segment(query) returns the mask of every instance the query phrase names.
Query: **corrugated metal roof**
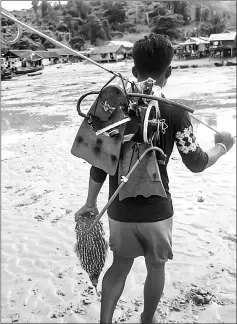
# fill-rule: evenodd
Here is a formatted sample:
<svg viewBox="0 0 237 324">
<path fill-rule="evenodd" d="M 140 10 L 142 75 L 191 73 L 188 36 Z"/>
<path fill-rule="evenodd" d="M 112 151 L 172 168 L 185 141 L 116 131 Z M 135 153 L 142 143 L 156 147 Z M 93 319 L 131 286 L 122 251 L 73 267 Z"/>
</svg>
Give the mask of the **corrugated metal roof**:
<svg viewBox="0 0 237 324">
<path fill-rule="evenodd" d="M 209 40 L 210 41 L 226 41 L 224 40 L 229 41 L 227 40 L 234 41 L 236 38 L 236 32 L 225 32 L 227 33 L 212 34 L 210 35 Z"/>
<path fill-rule="evenodd" d="M 119 45 L 108 45 L 110 46 L 105 46 L 97 47 L 93 50 L 91 54 L 103 54 L 114 53 L 121 52 L 125 51 L 125 48 L 123 46 Z"/>
<path fill-rule="evenodd" d="M 58 58 L 61 56 L 55 52 L 51 51 L 53 52 L 49 51 L 35 51 L 35 53 L 37 53 L 40 57 L 45 58 Z"/>
<path fill-rule="evenodd" d="M 195 37 L 190 37 L 189 39 L 182 43 L 179 44 L 182 45 L 194 45 L 205 44 L 209 44 L 209 41 L 204 40 L 203 38 Z"/>
<path fill-rule="evenodd" d="M 200 39 L 205 41 L 209 41 L 209 38 L 207 37 L 200 36 L 197 38 L 201 38 Z"/>
<path fill-rule="evenodd" d="M 106 46 L 119 45 L 120 45 L 126 48 L 130 48 L 129 49 L 133 47 L 134 45 L 134 44 L 128 41 L 109 41 L 106 45 Z"/>
<path fill-rule="evenodd" d="M 10 56 L 7 54 L 11 53 L 23 59 L 24 58 L 26 58 L 30 56 L 33 52 L 32 50 L 10 50 L 3 56 Z"/>
<path fill-rule="evenodd" d="M 38 53 L 32 52 L 29 56 L 24 59 L 27 61 L 32 61 L 33 62 L 34 61 L 38 61 L 42 59 L 42 57 L 37 54 Z"/>
<path fill-rule="evenodd" d="M 184 43 L 197 44 L 197 45 L 202 44 L 207 44 L 210 42 L 207 40 L 202 39 L 204 38 L 194 37 L 190 37 L 189 39 L 184 42 Z"/>
<path fill-rule="evenodd" d="M 86 55 L 91 54 L 94 50 L 94 48 L 89 48 L 83 51 L 81 51 L 79 52 L 83 55 Z"/>
<path fill-rule="evenodd" d="M 10 55 L 8 54 L 13 54 L 18 57 L 27 61 L 37 61 L 42 59 L 42 57 L 34 51 L 30 50 L 10 50 L 3 56 L 6 57 Z"/>
</svg>

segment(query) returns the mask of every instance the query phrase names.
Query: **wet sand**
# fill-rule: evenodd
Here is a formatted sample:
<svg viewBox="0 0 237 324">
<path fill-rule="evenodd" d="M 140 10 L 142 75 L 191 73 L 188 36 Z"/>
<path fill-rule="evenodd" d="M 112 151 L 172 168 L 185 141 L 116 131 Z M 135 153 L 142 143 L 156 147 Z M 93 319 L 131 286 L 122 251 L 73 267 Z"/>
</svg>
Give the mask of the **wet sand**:
<svg viewBox="0 0 237 324">
<path fill-rule="evenodd" d="M 98 322 L 100 305 L 99 298 L 90 287 L 88 276 L 81 269 L 73 248 L 75 242 L 74 223 L 74 213 L 84 204 L 88 185 L 89 166 L 86 162 L 71 155 L 70 150 L 82 118 L 77 115 L 76 103 L 80 95 L 88 91 L 98 90 L 111 76 L 106 72 L 90 64 L 76 63 L 78 64 L 46 67 L 41 75 L 33 77 L 21 76 L 10 81 L 2 82 L 2 226 L 2 323 L 85 323 Z M 236 210 L 235 206 L 236 194 L 236 145 L 231 151 L 219 160 L 217 164 L 200 174 L 193 174 L 185 168 L 175 147 L 169 166 L 170 187 L 175 211 L 173 239 L 174 260 L 167 262 L 166 284 L 163 296 L 157 311 L 158 318 L 164 323 L 236 323 L 236 232 L 235 228 Z M 195 109 L 195 115 L 213 127 L 236 134 L 236 68 L 226 66 L 219 68 L 211 66 L 185 69 L 175 69 L 164 91 L 168 98 L 180 101 Z M 114 322 L 138 323 L 142 307 L 142 294 L 145 277 L 145 266 L 142 258 L 137 258 L 126 283 L 124 293 L 117 306 L 114 318 Z M 202 148 L 207 149 L 213 145 L 213 132 L 193 119 L 196 136 Z M 122 63 L 104 65 L 131 78 L 131 61 L 126 65 Z M 100 194 L 98 203 L 100 209 L 107 203 L 108 184 L 107 180 Z M 109 233 L 107 215 L 103 219 L 107 238 Z M 110 252 L 104 271 L 110 266 L 112 257 Z M 89 99 L 82 110 L 86 112 L 93 99 Z"/>
</svg>

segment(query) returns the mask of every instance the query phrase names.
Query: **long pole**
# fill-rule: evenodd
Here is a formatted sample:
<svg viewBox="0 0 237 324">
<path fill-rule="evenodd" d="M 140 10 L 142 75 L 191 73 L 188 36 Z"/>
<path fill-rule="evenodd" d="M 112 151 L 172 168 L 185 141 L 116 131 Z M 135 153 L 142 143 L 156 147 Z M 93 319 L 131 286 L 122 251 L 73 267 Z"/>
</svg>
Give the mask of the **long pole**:
<svg viewBox="0 0 237 324">
<path fill-rule="evenodd" d="M 106 71 L 120 78 L 120 74 L 117 73 L 109 69 L 108 69 L 95 61 L 85 56 L 79 52 L 71 48 L 64 44 L 63 44 L 47 35 L 32 27 L 20 21 L 12 15 L 5 10 L 5 9 L 1 8 L 1 14 L 7 18 L 14 21 L 17 24 L 30 30 L 55 44 L 68 50 L 72 53 L 77 55 L 83 59 L 87 60 L 88 61 Z M 192 109 L 189 108 L 184 105 L 177 103 L 167 99 L 159 98 L 160 101 L 165 101 L 175 106 L 180 106 L 180 108 L 184 109 L 191 112 Z M 189 115 L 218 134 L 220 134 L 219 132 L 211 127 L 207 124 L 201 121 L 197 118 L 191 115 Z M 127 80 L 129 83 L 133 83 L 131 81 Z"/>
<path fill-rule="evenodd" d="M 116 190 L 107 203 L 101 211 L 97 216 L 95 220 L 91 226 L 86 232 L 88 235 L 99 221 L 105 212 L 114 200 L 123 187 L 127 182 L 129 179 L 131 175 L 148 152 L 153 151 L 153 152 L 157 151 L 161 153 L 164 157 L 166 157 L 164 153 L 161 149 L 157 147 L 151 146 L 143 152 L 139 159 L 137 160 L 127 175 L 122 177 L 122 181 Z"/>
<path fill-rule="evenodd" d="M 85 56 L 79 52 L 71 48 L 66 45 L 61 43 L 36 29 L 20 21 L 16 18 L 3 11 L 1 11 L 1 14 L 7 18 L 11 19 L 12 20 L 16 23 L 26 28 L 39 35 L 55 44 L 68 50 L 72 53 L 77 55 L 86 60 L 99 67 L 110 73 L 115 75 L 119 77 L 119 75 L 113 71 L 110 70 L 98 63 Z"/>
</svg>

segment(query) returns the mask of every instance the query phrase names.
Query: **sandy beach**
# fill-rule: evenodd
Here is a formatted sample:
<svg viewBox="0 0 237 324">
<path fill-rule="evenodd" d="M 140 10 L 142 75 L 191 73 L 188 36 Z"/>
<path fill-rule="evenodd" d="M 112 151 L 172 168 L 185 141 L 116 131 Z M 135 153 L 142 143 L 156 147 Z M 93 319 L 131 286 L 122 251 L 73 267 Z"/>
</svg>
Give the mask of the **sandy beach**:
<svg viewBox="0 0 237 324">
<path fill-rule="evenodd" d="M 100 300 L 91 286 L 87 275 L 81 268 L 73 248 L 76 241 L 74 214 L 85 202 L 88 186 L 89 166 L 86 162 L 71 155 L 71 147 L 82 120 L 77 114 L 76 105 L 78 98 L 87 91 L 99 90 L 111 77 L 109 73 L 91 64 L 77 63 L 70 65 L 45 67 L 41 75 L 33 77 L 21 76 L 2 83 L 2 149 L 1 156 L 2 178 L 2 286 L 2 323 L 99 323 Z M 174 218 L 173 245 L 174 259 L 167 263 L 165 290 L 156 314 L 161 323 L 235 323 L 236 317 L 236 144 L 231 151 L 220 159 L 213 167 L 200 174 L 192 174 L 183 164 L 175 147 L 169 166 L 170 190 L 172 194 L 175 213 Z M 184 69 L 175 69 L 164 91 L 168 98 L 181 101 L 195 109 L 194 115 L 218 130 L 226 130 L 236 135 L 236 66 L 215 67 L 213 61 L 209 66 Z M 143 286 L 146 273 L 143 258 L 137 258 L 126 283 L 124 293 L 117 306 L 114 318 L 114 322 L 138 323 L 143 303 Z M 214 133 L 193 119 L 196 136 L 201 147 L 206 150 L 214 144 Z M 104 64 L 110 69 L 120 72 L 131 79 L 131 63 Z M 98 204 L 100 210 L 106 204 L 108 195 L 108 180 L 100 193 Z M 102 218 L 107 237 L 109 233 L 107 215 Z M 103 274 L 111 263 L 112 257 L 110 251 Z M 93 98 L 84 104 L 84 113 L 88 110 Z M 101 288 L 102 274 L 100 278 L 99 292 Z"/>
</svg>

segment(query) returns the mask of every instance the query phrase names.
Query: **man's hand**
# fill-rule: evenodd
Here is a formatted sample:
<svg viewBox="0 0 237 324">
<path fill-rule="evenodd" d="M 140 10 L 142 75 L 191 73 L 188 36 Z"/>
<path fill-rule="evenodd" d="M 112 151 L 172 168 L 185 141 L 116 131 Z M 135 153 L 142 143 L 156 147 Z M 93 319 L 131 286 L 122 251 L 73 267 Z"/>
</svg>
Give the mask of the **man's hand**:
<svg viewBox="0 0 237 324">
<path fill-rule="evenodd" d="M 230 133 L 226 132 L 221 132 L 221 134 L 215 134 L 215 144 L 220 143 L 224 144 L 228 152 L 230 150 L 233 145 L 235 141 L 233 137 L 232 137 Z"/>
<path fill-rule="evenodd" d="M 85 213 L 94 213 L 96 215 L 100 214 L 99 213 L 98 209 L 95 205 L 95 207 L 90 207 L 86 205 L 85 205 L 79 209 L 75 214 L 75 222 L 77 222 L 80 216 L 81 215 Z"/>
</svg>

